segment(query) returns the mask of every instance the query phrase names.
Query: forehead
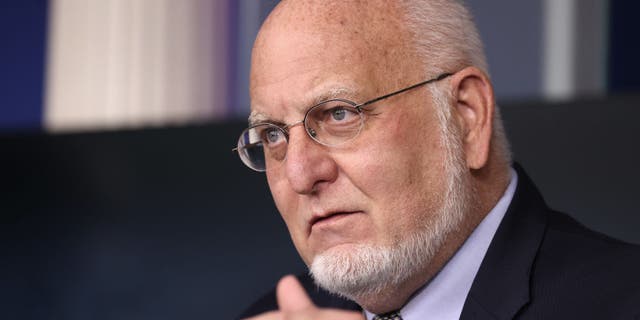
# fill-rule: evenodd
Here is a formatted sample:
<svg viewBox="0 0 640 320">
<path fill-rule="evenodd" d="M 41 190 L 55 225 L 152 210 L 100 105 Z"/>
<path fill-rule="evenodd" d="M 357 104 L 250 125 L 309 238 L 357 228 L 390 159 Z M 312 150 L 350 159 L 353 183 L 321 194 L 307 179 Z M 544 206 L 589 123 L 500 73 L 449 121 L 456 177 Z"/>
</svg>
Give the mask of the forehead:
<svg viewBox="0 0 640 320">
<path fill-rule="evenodd" d="M 296 117 L 302 114 L 310 107 L 324 100 L 335 98 L 342 98 L 355 100 L 374 92 L 379 82 L 374 61 L 367 51 L 361 49 L 361 44 L 352 43 L 348 46 L 341 44 L 332 45 L 330 40 L 317 38 L 310 39 L 302 35 L 288 34 L 287 42 L 281 42 L 264 49 L 265 53 L 254 60 L 252 67 L 251 84 L 250 88 L 253 120 L 256 120 L 258 114 L 263 114 L 268 118 L 282 118 L 282 114 L 291 114 Z"/>
<path fill-rule="evenodd" d="M 305 95 L 304 102 L 298 105 L 297 109 L 306 111 L 310 108 L 322 102 L 333 99 L 340 98 L 350 100 L 354 100 L 359 94 L 358 90 L 353 87 L 346 87 L 338 85 L 333 86 L 329 86 L 325 89 L 323 88 L 319 88 L 314 92 L 309 92 Z M 253 105 L 249 120 L 249 125 L 252 125 L 263 122 L 273 122 L 274 117 L 260 110 L 268 110 L 268 106 L 259 106 Z"/>
<path fill-rule="evenodd" d="M 255 44 L 252 58 L 250 91 L 252 104 L 252 121 L 284 117 L 280 114 L 291 114 L 292 108 L 302 115 L 307 108 L 322 100 L 337 97 L 353 100 L 368 98 L 377 93 L 420 78 L 410 74 L 415 72 L 415 64 L 409 69 L 409 62 L 415 63 L 407 44 L 406 35 L 401 24 L 388 13 L 371 12 L 371 6 L 365 6 L 364 12 L 353 13 L 354 7 L 346 4 L 335 10 L 326 10 L 328 6 L 320 6 L 317 13 L 312 8 L 280 8 L 268 18 L 260 32 Z M 287 0 L 285 4 L 296 3 Z M 358 2 L 339 2 L 353 4 Z"/>
</svg>

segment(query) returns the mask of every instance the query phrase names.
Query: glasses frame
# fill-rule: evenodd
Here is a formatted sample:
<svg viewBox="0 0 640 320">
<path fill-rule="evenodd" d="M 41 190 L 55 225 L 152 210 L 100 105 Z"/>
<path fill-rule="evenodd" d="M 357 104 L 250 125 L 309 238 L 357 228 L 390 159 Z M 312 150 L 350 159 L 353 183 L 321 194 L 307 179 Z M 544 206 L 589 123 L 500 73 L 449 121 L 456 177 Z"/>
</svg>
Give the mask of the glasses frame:
<svg viewBox="0 0 640 320">
<path fill-rule="evenodd" d="M 314 130 L 306 126 L 308 116 L 317 106 L 334 101 L 338 101 L 350 104 L 358 113 L 361 118 L 361 127 L 355 135 L 344 142 L 350 141 L 359 135 L 362 129 L 362 124 L 364 123 L 363 112 L 362 108 L 366 106 L 410 90 L 432 83 L 440 81 L 454 74 L 454 73 L 447 72 L 441 74 L 434 78 L 429 79 L 404 88 L 375 98 L 359 104 L 349 100 L 336 98 L 322 101 L 310 107 L 306 112 L 302 120 L 284 126 L 268 122 L 263 122 L 252 125 L 247 128 L 242 132 L 238 141 L 238 146 L 232 149 L 233 153 L 237 151 L 243 163 L 251 169 L 260 172 L 265 172 L 267 169 L 259 169 L 249 164 L 252 162 L 248 159 L 245 159 L 241 150 L 240 149 L 247 146 L 251 146 L 256 144 L 247 144 L 242 147 L 240 146 L 240 142 L 245 133 L 245 132 L 258 126 L 269 125 L 282 131 L 288 144 L 289 136 L 289 129 L 300 124 L 303 124 L 306 134 L 314 141 L 322 145 L 332 147 L 340 144 L 328 144 L 318 140 L 310 130 Z"/>
</svg>

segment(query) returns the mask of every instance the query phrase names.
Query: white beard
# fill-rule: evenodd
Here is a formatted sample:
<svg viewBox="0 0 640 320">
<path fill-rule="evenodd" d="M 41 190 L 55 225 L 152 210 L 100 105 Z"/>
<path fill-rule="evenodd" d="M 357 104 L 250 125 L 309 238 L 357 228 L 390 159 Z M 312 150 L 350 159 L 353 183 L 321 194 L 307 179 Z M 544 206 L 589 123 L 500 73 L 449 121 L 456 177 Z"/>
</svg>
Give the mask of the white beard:
<svg viewBox="0 0 640 320">
<path fill-rule="evenodd" d="M 449 234 L 458 228 L 466 213 L 471 202 L 472 193 L 460 144 L 456 143 L 455 134 L 448 133 L 442 138 L 448 152 L 445 162 L 447 186 L 440 209 L 433 214 L 431 219 L 393 246 L 360 245 L 332 248 L 316 256 L 310 265 L 310 274 L 318 285 L 328 291 L 355 301 L 378 295 L 385 290 L 391 290 L 426 268 Z"/>
<path fill-rule="evenodd" d="M 441 209 L 433 215 L 433 219 L 416 230 L 413 234 L 409 234 L 396 245 L 392 246 L 379 246 L 362 244 L 348 247 L 331 248 L 315 257 L 310 267 L 310 274 L 318 285 L 328 291 L 356 301 L 360 298 L 376 295 L 383 291 L 395 287 L 422 270 L 428 265 L 446 238 L 452 231 L 457 229 L 465 214 L 468 202 L 465 195 L 469 193 L 458 169 L 457 174 L 449 175 L 447 190 Z"/>
</svg>

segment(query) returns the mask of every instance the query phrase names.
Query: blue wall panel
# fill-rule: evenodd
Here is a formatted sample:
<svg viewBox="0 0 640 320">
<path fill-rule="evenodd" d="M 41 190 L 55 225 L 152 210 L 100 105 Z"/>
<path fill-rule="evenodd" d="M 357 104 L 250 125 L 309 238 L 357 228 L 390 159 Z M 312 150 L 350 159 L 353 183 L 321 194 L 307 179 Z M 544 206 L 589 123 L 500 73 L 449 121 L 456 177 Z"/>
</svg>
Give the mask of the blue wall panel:
<svg viewBox="0 0 640 320">
<path fill-rule="evenodd" d="M 637 40 L 637 35 L 640 30 L 640 20 L 638 20 L 637 15 L 640 10 L 640 3 L 635 1 L 611 0 L 610 5 L 610 23 L 609 36 L 610 42 L 609 46 L 610 50 L 609 55 L 609 77 L 608 82 L 610 91 L 613 92 L 640 90 L 640 59 L 640 44 Z"/>
<path fill-rule="evenodd" d="M 482 0 L 467 0 L 475 19 L 484 44 L 490 71 L 495 87 L 497 97 L 499 101 L 540 97 L 542 92 L 543 63 L 542 59 L 543 47 L 543 4 L 541 0 L 526 1 Z"/>
<path fill-rule="evenodd" d="M 0 129 L 39 129 L 42 125 L 46 39 L 48 0 L 13 0 L 0 2 Z"/>
</svg>

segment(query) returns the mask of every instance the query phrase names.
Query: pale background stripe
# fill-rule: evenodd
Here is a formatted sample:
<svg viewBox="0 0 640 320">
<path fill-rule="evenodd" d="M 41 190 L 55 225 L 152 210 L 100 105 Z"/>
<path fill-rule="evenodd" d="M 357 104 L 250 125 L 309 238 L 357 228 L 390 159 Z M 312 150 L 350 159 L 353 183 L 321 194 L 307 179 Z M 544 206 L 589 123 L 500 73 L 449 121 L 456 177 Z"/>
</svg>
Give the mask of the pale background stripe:
<svg viewBox="0 0 640 320">
<path fill-rule="evenodd" d="M 45 103 L 45 127 L 53 131 L 60 131 L 87 128 L 112 128 L 190 123 L 224 117 L 227 112 L 223 106 L 228 105 L 228 73 L 229 1 L 191 0 L 58 0 L 51 2 L 50 12 L 49 45 Z"/>
<path fill-rule="evenodd" d="M 608 0 L 544 0 L 544 7 L 544 74 L 543 91 L 544 97 L 553 100 L 567 100 L 580 95 L 603 95 L 606 91 L 607 28 L 608 22 Z"/>
</svg>

